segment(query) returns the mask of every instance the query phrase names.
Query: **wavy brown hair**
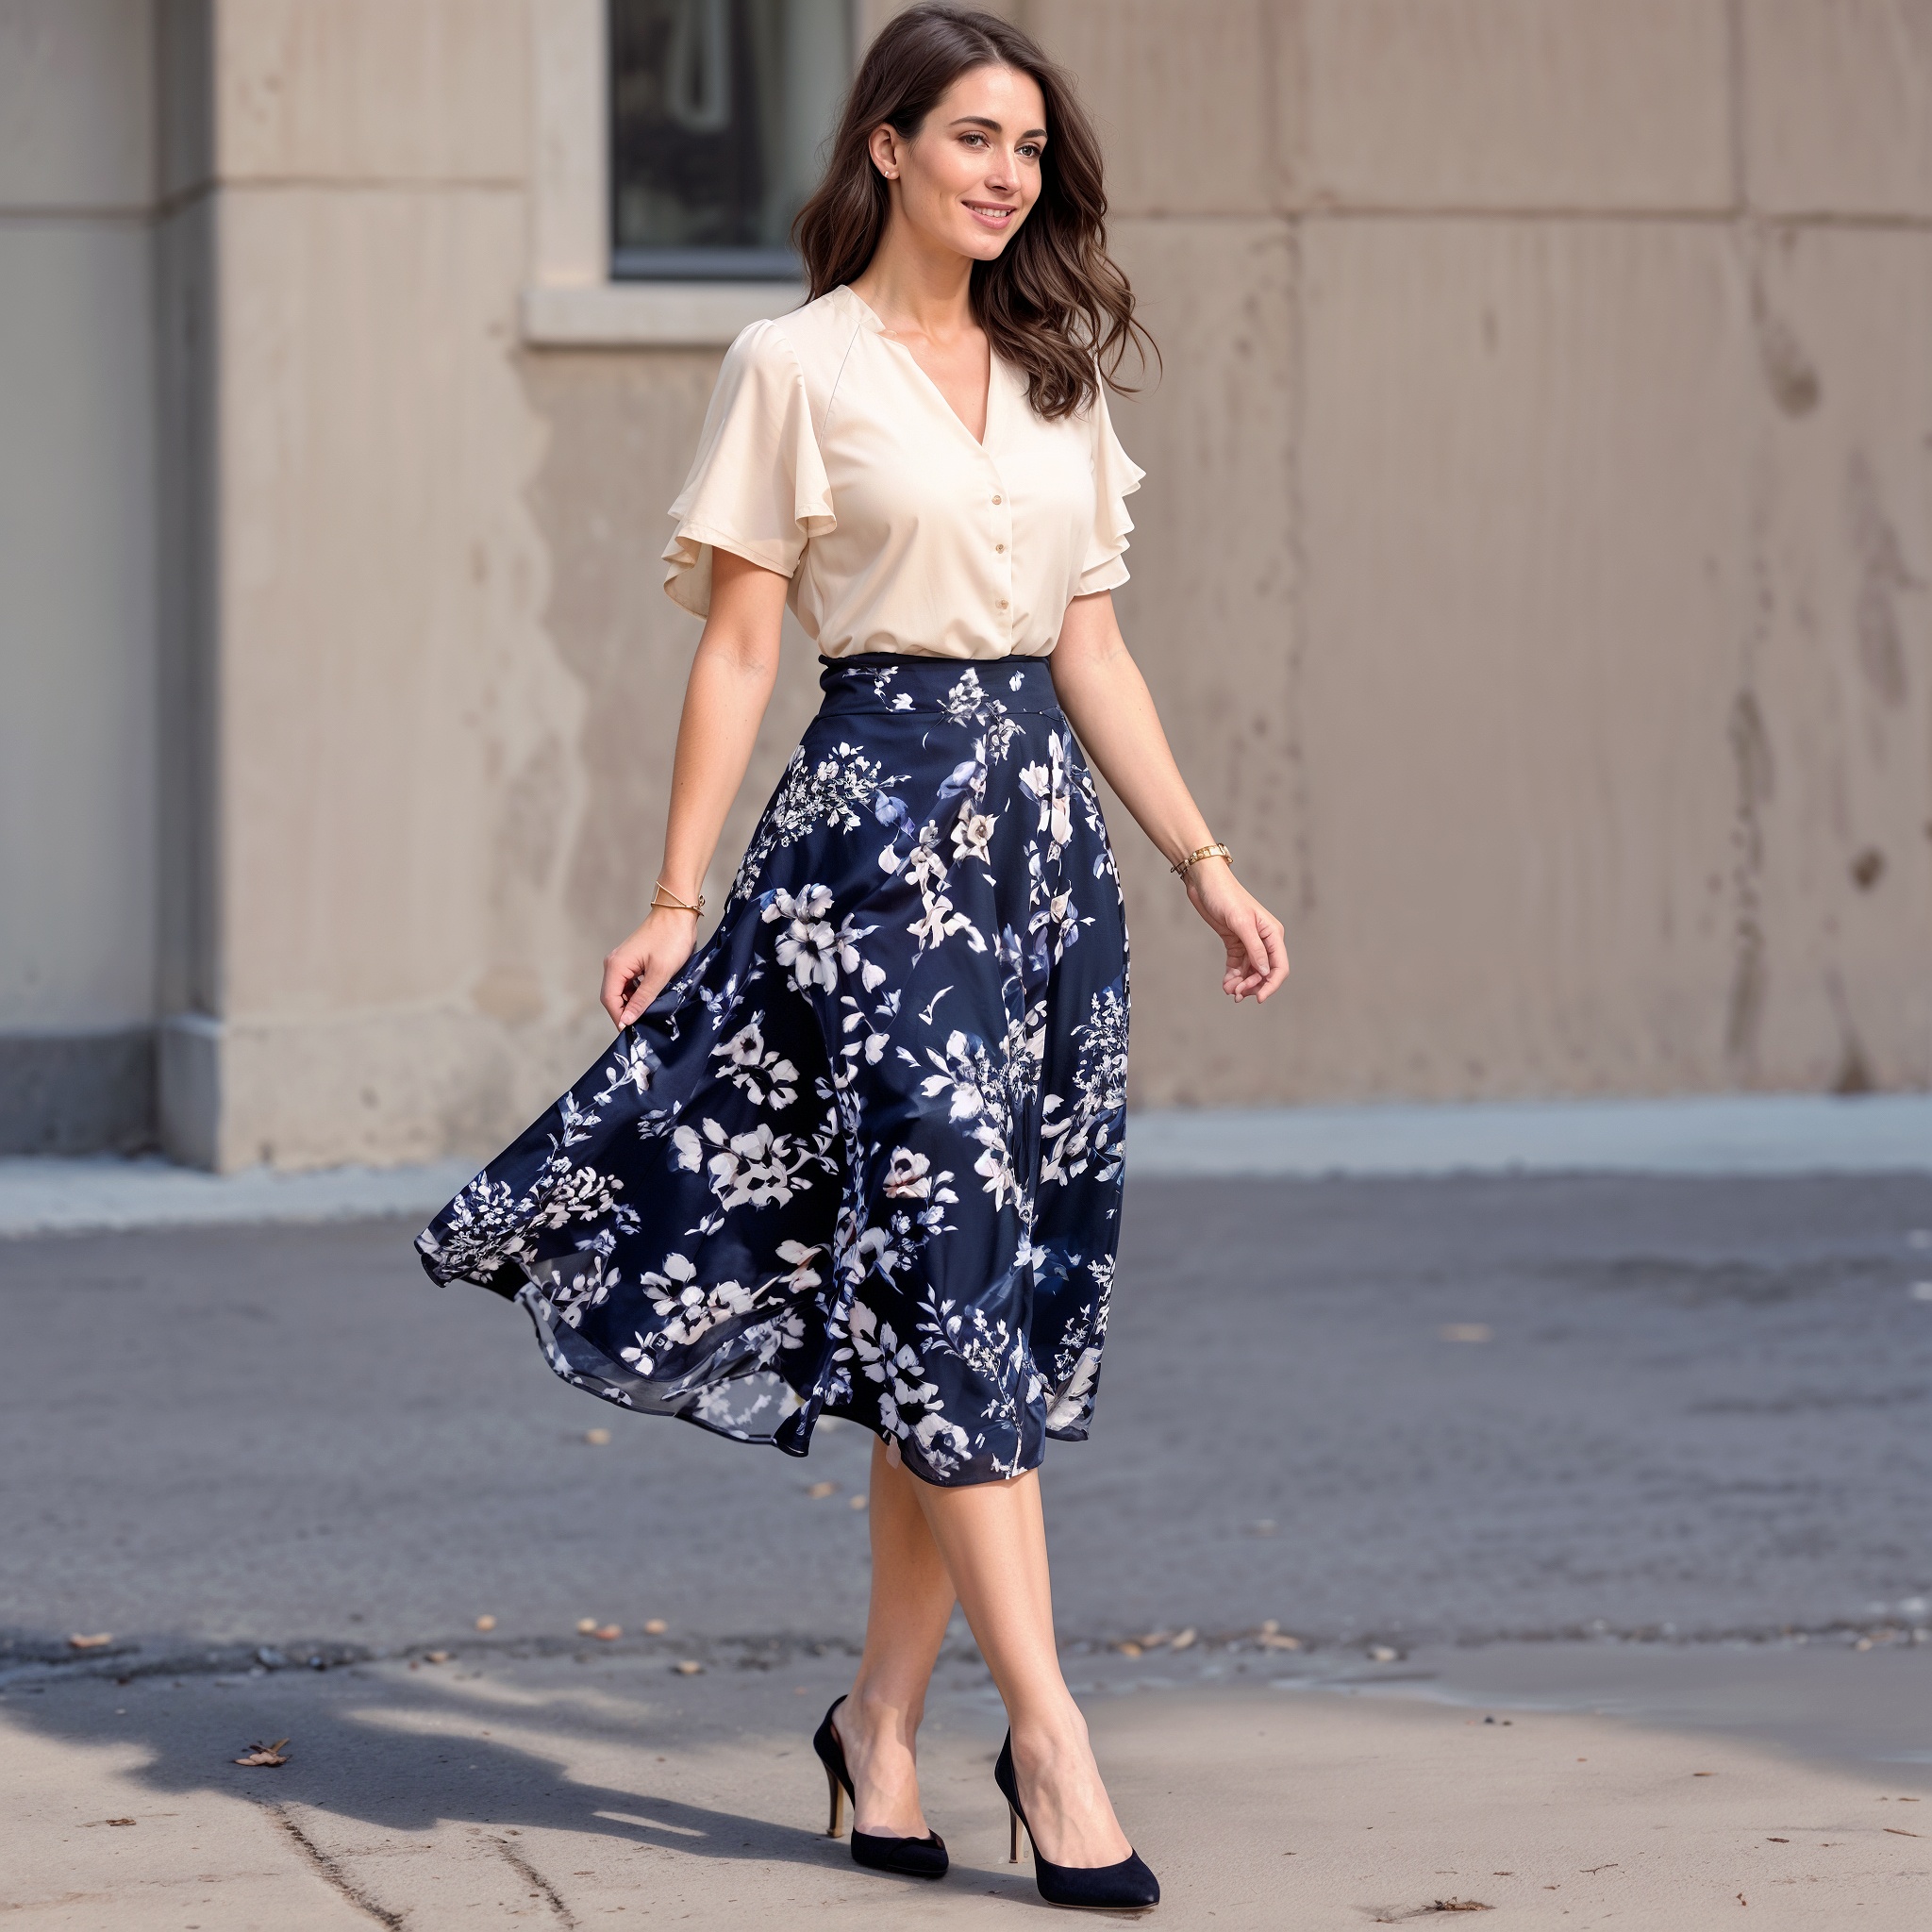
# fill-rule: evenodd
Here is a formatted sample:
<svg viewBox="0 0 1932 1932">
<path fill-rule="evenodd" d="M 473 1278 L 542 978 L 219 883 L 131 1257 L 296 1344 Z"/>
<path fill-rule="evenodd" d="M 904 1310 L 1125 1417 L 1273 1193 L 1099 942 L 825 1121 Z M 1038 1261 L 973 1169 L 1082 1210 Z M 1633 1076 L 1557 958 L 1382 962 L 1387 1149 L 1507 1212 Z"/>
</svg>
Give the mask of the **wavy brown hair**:
<svg viewBox="0 0 1932 1932">
<path fill-rule="evenodd" d="M 1044 98 L 1049 139 L 1042 154 L 1041 192 L 1019 230 L 998 258 L 974 262 L 969 286 L 973 310 L 998 355 L 1026 372 L 1029 404 L 1044 419 L 1063 418 L 1097 395 L 1100 382 L 1128 394 L 1115 375 L 1130 341 L 1142 355 L 1157 348 L 1134 314 L 1135 300 L 1127 279 L 1105 250 L 1106 198 L 1099 143 L 1069 76 L 1023 31 L 992 14 L 923 3 L 892 17 L 866 51 L 832 142 L 824 178 L 793 222 L 792 235 L 806 264 L 813 299 L 860 275 L 873 258 L 890 216 L 890 190 L 868 152 L 871 134 L 886 123 L 908 140 L 960 75 L 991 64 L 1027 74 Z"/>
</svg>

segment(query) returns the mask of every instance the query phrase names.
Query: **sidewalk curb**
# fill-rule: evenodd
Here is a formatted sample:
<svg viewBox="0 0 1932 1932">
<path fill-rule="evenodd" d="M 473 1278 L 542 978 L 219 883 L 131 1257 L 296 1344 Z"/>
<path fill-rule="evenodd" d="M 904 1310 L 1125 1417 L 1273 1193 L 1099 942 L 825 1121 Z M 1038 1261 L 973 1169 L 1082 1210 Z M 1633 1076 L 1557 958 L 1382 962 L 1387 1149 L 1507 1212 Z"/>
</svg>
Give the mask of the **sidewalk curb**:
<svg viewBox="0 0 1932 1932">
<path fill-rule="evenodd" d="M 1125 1139 L 1129 1174 L 1146 1178 L 1309 1179 L 1614 1174 L 1658 1176 L 1778 1176 L 1932 1173 L 1932 1093 L 1842 1098 L 1795 1094 L 1613 1100 L 1146 1109 L 1129 1113 Z M 473 1177 L 475 1163 L 461 1158 L 388 1169 L 355 1167 L 290 1174 L 262 1169 L 218 1176 L 145 1158 L 0 1158 L 0 1238 L 185 1227 L 315 1223 L 432 1214 Z"/>
</svg>

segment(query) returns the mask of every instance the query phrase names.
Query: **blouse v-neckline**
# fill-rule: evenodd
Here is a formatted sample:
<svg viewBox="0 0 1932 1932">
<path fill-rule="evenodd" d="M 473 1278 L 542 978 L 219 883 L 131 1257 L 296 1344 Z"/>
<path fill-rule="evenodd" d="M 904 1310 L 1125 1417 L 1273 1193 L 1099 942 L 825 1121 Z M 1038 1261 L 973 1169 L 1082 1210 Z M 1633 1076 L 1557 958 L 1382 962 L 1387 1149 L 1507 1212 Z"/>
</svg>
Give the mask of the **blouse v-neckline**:
<svg viewBox="0 0 1932 1932">
<path fill-rule="evenodd" d="M 903 341 L 897 341 L 887 329 L 882 319 L 849 284 L 841 285 L 860 311 L 861 317 L 885 343 L 901 352 L 942 410 L 979 453 L 990 456 L 1002 373 L 1000 359 L 989 340 L 989 361 L 983 431 L 977 438 L 929 373 Z"/>
</svg>

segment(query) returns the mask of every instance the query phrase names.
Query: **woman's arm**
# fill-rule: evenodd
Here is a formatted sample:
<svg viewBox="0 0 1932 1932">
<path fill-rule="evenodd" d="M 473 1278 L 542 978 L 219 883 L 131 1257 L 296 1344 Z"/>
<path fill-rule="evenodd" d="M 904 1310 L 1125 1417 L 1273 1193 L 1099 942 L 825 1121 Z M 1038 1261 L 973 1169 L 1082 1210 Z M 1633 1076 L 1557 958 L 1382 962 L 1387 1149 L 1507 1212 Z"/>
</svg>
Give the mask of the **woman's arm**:
<svg viewBox="0 0 1932 1932">
<path fill-rule="evenodd" d="M 743 778 L 776 675 L 788 578 L 724 550 L 713 550 L 710 610 L 689 675 L 675 751 L 661 879 L 668 893 L 694 904 L 727 813 Z M 635 1021 L 689 958 L 695 945 L 697 914 L 662 905 L 606 957 L 601 998 L 604 1008 L 620 1029 Z"/>
<path fill-rule="evenodd" d="M 1177 769 L 1146 684 L 1122 637 L 1108 591 L 1074 599 L 1049 662 L 1059 701 L 1086 753 L 1171 865 L 1214 837 Z M 1263 1001 L 1290 973 L 1281 923 L 1241 886 L 1227 861 L 1215 858 L 1195 862 L 1186 874 L 1187 893 L 1199 913 L 1224 941 L 1226 959 L 1223 989 L 1238 1001 L 1251 994 Z"/>
</svg>

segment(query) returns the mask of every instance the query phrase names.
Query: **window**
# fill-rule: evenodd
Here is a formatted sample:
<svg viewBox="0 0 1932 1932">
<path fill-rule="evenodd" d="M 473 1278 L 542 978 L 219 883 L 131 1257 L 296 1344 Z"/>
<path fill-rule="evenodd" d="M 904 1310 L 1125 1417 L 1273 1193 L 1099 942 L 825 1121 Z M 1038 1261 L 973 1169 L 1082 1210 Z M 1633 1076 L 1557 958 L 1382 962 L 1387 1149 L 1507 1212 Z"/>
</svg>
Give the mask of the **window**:
<svg viewBox="0 0 1932 1932">
<path fill-rule="evenodd" d="M 619 279 L 795 279 L 801 269 L 788 238 L 791 222 L 818 178 L 824 149 L 853 69 L 852 0 L 609 0 L 611 274 Z"/>
</svg>

